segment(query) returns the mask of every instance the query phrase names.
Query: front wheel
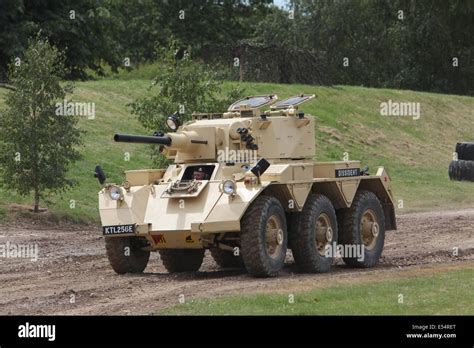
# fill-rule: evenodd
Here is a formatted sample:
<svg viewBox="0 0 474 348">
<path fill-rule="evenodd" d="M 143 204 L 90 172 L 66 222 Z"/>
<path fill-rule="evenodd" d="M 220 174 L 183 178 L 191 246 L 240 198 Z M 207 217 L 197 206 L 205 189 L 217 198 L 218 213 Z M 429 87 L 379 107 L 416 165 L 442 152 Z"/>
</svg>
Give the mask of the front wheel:
<svg viewBox="0 0 474 348">
<path fill-rule="evenodd" d="M 244 264 L 249 274 L 258 277 L 274 277 L 278 275 L 284 264 L 287 248 L 287 229 L 285 213 L 280 203 L 276 198 L 268 196 L 260 196 L 253 202 L 244 215 L 241 221 L 241 253 Z"/>
<path fill-rule="evenodd" d="M 367 268 L 376 266 L 383 250 L 385 235 L 385 218 L 382 206 L 379 200 L 375 194 L 369 191 L 360 191 L 356 195 L 350 208 L 341 211 L 339 217 L 341 222 L 340 231 L 340 241 L 344 246 L 344 251 L 343 259 L 347 266 Z M 347 255 L 348 250 L 355 255 Z"/>
<path fill-rule="evenodd" d="M 141 238 L 133 237 L 110 237 L 105 238 L 106 252 L 110 263 L 115 272 L 119 274 L 130 273 L 141 273 L 146 267 L 148 263 L 150 255 L 150 251 L 143 250 L 143 247 L 147 246 L 147 241 Z"/>
</svg>

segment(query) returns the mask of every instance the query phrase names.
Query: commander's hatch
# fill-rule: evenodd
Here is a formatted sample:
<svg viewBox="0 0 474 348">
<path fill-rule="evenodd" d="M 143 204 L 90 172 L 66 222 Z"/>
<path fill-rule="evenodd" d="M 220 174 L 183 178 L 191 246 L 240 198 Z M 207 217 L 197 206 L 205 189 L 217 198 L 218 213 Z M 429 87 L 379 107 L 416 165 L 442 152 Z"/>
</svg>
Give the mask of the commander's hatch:
<svg viewBox="0 0 474 348">
<path fill-rule="evenodd" d="M 301 95 L 290 97 L 286 99 L 280 101 L 270 106 L 271 110 L 293 109 L 298 109 L 298 106 L 314 98 L 315 97 L 314 93 L 313 95 L 309 95 L 301 94 Z"/>
<path fill-rule="evenodd" d="M 252 117 L 259 113 L 260 109 L 273 103 L 278 99 L 277 95 L 271 95 L 249 96 L 237 101 L 230 105 L 228 109 L 229 112 L 240 112 L 242 117 Z"/>
</svg>

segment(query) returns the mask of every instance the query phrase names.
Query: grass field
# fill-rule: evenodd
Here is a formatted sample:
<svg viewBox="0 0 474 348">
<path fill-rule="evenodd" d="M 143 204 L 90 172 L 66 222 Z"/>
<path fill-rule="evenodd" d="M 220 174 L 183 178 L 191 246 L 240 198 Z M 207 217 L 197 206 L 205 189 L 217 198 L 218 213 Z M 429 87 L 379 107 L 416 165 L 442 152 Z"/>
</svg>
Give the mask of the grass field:
<svg viewBox="0 0 474 348">
<path fill-rule="evenodd" d="M 316 116 L 317 140 L 316 160 L 341 160 L 345 151 L 353 159 L 359 159 L 374 171 L 378 165 L 386 166 L 392 178 L 397 200 L 402 198 L 404 207 L 399 212 L 457 208 L 473 206 L 474 184 L 448 181 L 447 168 L 452 157 L 455 143 L 460 140 L 474 140 L 474 98 L 407 91 L 342 86 L 328 87 L 258 83 L 243 83 L 247 95 L 276 93 L 282 98 L 304 92 L 317 94 L 318 98 L 303 107 L 302 111 Z M 82 152 L 85 157 L 71 168 L 70 177 L 79 181 L 77 186 L 61 196 L 51 196 L 41 205 L 49 207 L 51 218 L 68 217 L 75 221 L 98 221 L 97 200 L 98 182 L 92 177 L 95 164 L 101 164 L 112 182 L 122 182 L 124 170 L 151 167 L 147 146 L 132 144 L 117 144 L 112 141 L 114 132 L 145 134 L 137 119 L 131 115 L 127 104 L 149 92 L 150 79 L 105 79 L 77 83 L 73 101 L 96 102 L 96 118 L 92 120 L 82 119 L 79 126 L 86 132 Z M 421 106 L 421 118 L 417 121 L 410 117 L 385 117 L 380 115 L 380 103 L 390 100 L 402 102 L 419 102 Z M 11 203 L 32 204 L 31 197 L 22 198 L 4 189 L 0 189 L 0 219 L 7 217 Z M 8 90 L 0 89 L 0 109 L 4 107 L 4 100 Z M 125 161 L 125 152 L 130 153 L 130 161 Z M 75 209 L 70 208 L 71 199 L 76 202 Z M 225 87 L 229 89 L 232 83 L 228 82 Z"/>
<path fill-rule="evenodd" d="M 354 285 L 335 286 L 306 292 L 283 294 L 259 294 L 255 295 L 226 297 L 213 300 L 207 299 L 192 300 L 163 311 L 157 314 L 172 315 L 474 315 L 472 292 L 474 285 L 474 269 L 464 269 L 428 276 L 379 282 L 361 283 Z"/>
</svg>

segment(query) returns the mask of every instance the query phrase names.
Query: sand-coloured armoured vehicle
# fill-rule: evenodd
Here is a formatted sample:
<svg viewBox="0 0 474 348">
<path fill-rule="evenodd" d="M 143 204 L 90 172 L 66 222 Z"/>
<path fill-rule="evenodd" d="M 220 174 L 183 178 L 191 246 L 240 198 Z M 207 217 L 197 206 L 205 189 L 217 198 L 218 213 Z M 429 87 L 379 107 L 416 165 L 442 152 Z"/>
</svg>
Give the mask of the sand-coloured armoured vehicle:
<svg viewBox="0 0 474 348">
<path fill-rule="evenodd" d="M 315 118 L 300 111 L 300 105 L 312 99 L 314 95 L 301 95 L 278 101 L 277 95 L 264 95 L 244 98 L 232 104 L 227 112 L 210 114 L 194 113 L 191 120 L 181 125 L 177 115 L 170 116 L 166 122 L 172 131 L 165 134 L 158 132 L 151 136 L 127 135 L 115 134 L 114 141 L 156 144 L 165 156 L 175 162 L 165 169 L 130 170 L 125 172 L 125 180 L 121 185 L 105 184 L 99 194 L 99 206 L 108 257 L 112 267 L 118 273 L 141 273 L 147 265 L 151 251 L 159 251 L 161 259 L 168 272 L 197 271 L 200 267 L 207 248 L 220 267 L 244 267 L 252 276 L 269 277 L 278 275 L 284 264 L 287 249 L 291 249 L 297 268 L 303 272 L 327 272 L 338 253 L 347 265 L 357 267 L 372 267 L 376 265 L 383 250 L 385 231 L 396 229 L 396 224 L 390 176 L 382 166 L 370 176 L 367 168 L 362 169 L 359 161 L 315 162 Z M 103 184 L 105 178 L 100 168 L 96 168 L 97 175 Z"/>
</svg>

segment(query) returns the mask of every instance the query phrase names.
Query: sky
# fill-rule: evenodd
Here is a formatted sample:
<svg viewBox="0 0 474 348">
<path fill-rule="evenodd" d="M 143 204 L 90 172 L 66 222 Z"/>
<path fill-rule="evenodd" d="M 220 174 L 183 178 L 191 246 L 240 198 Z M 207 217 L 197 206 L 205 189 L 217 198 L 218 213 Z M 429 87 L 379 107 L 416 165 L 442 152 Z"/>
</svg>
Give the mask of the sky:
<svg viewBox="0 0 474 348">
<path fill-rule="evenodd" d="M 282 7 L 286 6 L 287 2 L 287 0 L 273 0 L 273 2 L 276 6 L 281 7 Z"/>
</svg>

